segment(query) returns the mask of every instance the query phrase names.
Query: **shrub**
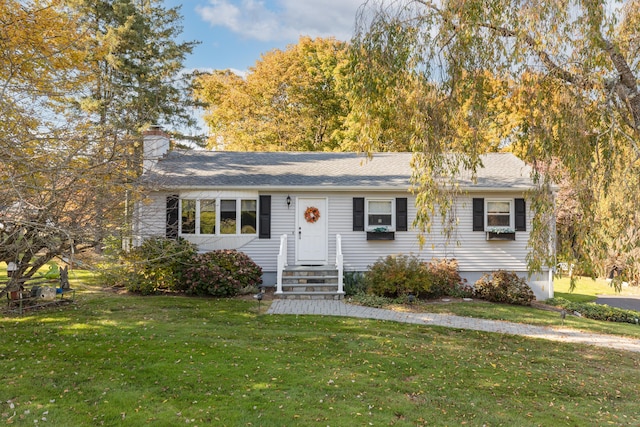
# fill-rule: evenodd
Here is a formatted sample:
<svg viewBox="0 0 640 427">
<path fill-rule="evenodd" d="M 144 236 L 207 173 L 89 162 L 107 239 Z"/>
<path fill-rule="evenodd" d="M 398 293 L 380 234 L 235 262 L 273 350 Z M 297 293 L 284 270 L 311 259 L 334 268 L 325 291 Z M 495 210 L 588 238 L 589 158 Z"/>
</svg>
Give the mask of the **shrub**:
<svg viewBox="0 0 640 427">
<path fill-rule="evenodd" d="M 262 283 L 262 269 L 245 254 L 234 250 L 219 250 L 197 255 L 194 259 L 191 267 L 186 270 L 184 276 L 187 293 L 198 295 L 209 295 L 219 297 L 229 297 L 238 295 L 243 289 L 255 287 Z"/>
<path fill-rule="evenodd" d="M 425 279 L 430 282 L 426 290 L 429 297 L 453 296 L 457 296 L 462 289 L 463 281 L 460 276 L 458 269 L 458 265 L 457 260 L 453 259 L 449 260 L 444 259 L 442 260 L 434 260 L 428 264 L 429 274 Z"/>
<path fill-rule="evenodd" d="M 186 268 L 191 265 L 192 260 L 196 253 L 196 247 L 192 244 L 183 239 L 170 239 L 157 237 L 145 240 L 141 246 L 133 248 L 128 252 L 121 253 L 121 268 L 116 268 L 116 272 L 120 276 L 121 284 L 127 287 L 129 291 L 145 294 L 155 293 L 159 290 L 166 290 L 177 291 L 184 290 L 183 283 L 183 275 Z M 113 284 L 117 285 L 119 280 L 112 276 Z"/>
<path fill-rule="evenodd" d="M 364 285 L 369 292 L 379 296 L 394 298 L 412 293 L 417 297 L 426 295 L 428 291 L 429 281 L 427 280 L 430 273 L 427 264 L 415 256 L 399 255 L 390 255 L 383 259 L 380 259 L 370 267 L 364 276 Z"/>
<path fill-rule="evenodd" d="M 584 317 L 595 320 L 627 323 L 636 324 L 640 318 L 640 312 L 612 307 L 607 305 L 592 303 L 588 303 L 572 302 L 564 298 L 560 297 L 550 299 L 546 301 L 547 304 L 563 308 L 569 312 L 576 312 Z"/>
<path fill-rule="evenodd" d="M 345 271 L 343 275 L 343 279 L 344 289 L 345 295 L 350 296 L 367 292 L 366 291 L 366 285 L 364 280 L 364 276 L 362 272 L 354 271 Z"/>
<path fill-rule="evenodd" d="M 472 296 L 471 288 L 461 279 L 458 269 L 457 260 L 434 260 L 430 263 L 426 263 L 415 256 L 399 255 L 390 255 L 370 266 L 363 279 L 361 290 L 377 295 L 392 298 L 402 297 L 411 293 L 418 298 L 432 298 L 444 296 L 455 296 L 462 297 Z"/>
<path fill-rule="evenodd" d="M 386 306 L 395 302 L 395 300 L 391 298 L 371 294 L 367 294 L 360 292 L 353 296 L 352 301 L 357 304 L 367 307 L 382 308 Z"/>
<path fill-rule="evenodd" d="M 448 295 L 452 297 L 459 298 L 470 298 L 474 297 L 475 291 L 473 287 L 467 283 L 465 278 L 465 280 L 457 285 L 452 289 Z"/>
<path fill-rule="evenodd" d="M 533 292 L 524 279 L 520 278 L 515 272 L 508 272 L 501 269 L 490 274 L 486 274 L 474 284 L 474 295 L 479 298 L 494 302 L 522 305 L 529 305 L 535 298 Z"/>
</svg>

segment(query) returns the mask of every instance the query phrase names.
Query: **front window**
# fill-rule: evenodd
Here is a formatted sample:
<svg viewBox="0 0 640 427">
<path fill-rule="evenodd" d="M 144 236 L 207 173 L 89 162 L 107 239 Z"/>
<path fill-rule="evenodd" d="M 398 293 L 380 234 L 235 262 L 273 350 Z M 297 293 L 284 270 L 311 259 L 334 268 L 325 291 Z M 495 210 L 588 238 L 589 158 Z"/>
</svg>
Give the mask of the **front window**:
<svg viewBox="0 0 640 427">
<path fill-rule="evenodd" d="M 393 225 L 393 200 L 367 200 L 367 226 L 369 229 L 384 228 L 390 229 Z"/>
<path fill-rule="evenodd" d="M 236 200 L 221 200 L 220 205 L 220 234 L 236 234 L 236 220 L 237 216 L 236 207 Z"/>
<path fill-rule="evenodd" d="M 241 200 L 241 234 L 256 234 L 257 216 L 257 204 L 256 200 Z"/>
<path fill-rule="evenodd" d="M 513 211 L 512 202 L 507 200 L 490 200 L 486 202 L 486 223 L 487 229 L 498 228 L 508 228 L 513 227 L 512 213 Z"/>
<path fill-rule="evenodd" d="M 195 234 L 196 230 L 196 200 L 183 199 L 181 205 L 181 232 L 184 234 Z"/>
<path fill-rule="evenodd" d="M 181 234 L 186 235 L 257 235 L 257 199 L 180 199 L 180 207 L 181 217 L 180 228 Z"/>
<path fill-rule="evenodd" d="M 200 234 L 216 234 L 216 199 L 212 200 L 200 200 Z"/>
</svg>

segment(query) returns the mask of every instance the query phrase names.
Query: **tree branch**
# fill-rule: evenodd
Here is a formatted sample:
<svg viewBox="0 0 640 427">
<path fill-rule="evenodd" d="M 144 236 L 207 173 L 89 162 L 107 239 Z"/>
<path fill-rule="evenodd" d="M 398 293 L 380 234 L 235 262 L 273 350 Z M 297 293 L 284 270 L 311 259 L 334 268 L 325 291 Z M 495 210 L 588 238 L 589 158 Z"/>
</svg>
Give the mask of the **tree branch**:
<svg viewBox="0 0 640 427">
<path fill-rule="evenodd" d="M 527 34 L 521 33 L 506 27 L 502 27 L 486 23 L 478 23 L 479 27 L 487 29 L 492 31 L 498 35 L 503 37 L 514 38 L 521 37 L 524 41 L 532 50 L 547 68 L 552 75 L 568 83 L 584 88 L 588 88 L 593 85 L 576 75 L 564 69 L 554 62 L 549 54 L 545 51 L 540 49 L 534 38 Z M 444 22 L 452 26 L 457 31 L 460 27 L 449 19 L 443 12 L 443 11 L 431 2 L 426 0 L 414 0 L 418 3 L 438 14 Z"/>
<path fill-rule="evenodd" d="M 552 75 L 566 82 L 586 89 L 592 86 L 591 83 L 564 69 L 554 62 L 548 53 L 540 48 L 534 39 L 528 34 L 520 34 L 517 32 L 508 28 L 494 26 L 490 24 L 481 24 L 481 27 L 489 29 L 504 37 L 522 37 L 525 42 L 532 50 L 547 68 Z"/>
<path fill-rule="evenodd" d="M 615 88 L 617 94 L 627 105 L 633 119 L 633 125 L 636 135 L 640 134 L 640 95 L 634 74 L 623 55 L 619 51 L 614 43 L 609 40 L 602 38 L 605 50 L 612 62 L 618 74 L 619 78 L 611 83 Z"/>
</svg>

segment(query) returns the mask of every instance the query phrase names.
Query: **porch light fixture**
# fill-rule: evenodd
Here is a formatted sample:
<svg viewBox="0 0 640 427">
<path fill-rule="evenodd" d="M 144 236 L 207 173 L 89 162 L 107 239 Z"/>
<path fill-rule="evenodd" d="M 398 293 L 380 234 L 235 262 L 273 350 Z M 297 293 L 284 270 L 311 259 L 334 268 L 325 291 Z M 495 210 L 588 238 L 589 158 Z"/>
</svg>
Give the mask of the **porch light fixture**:
<svg viewBox="0 0 640 427">
<path fill-rule="evenodd" d="M 288 209 L 290 208 L 291 202 L 291 198 L 289 194 L 286 199 L 286 201 Z"/>
</svg>

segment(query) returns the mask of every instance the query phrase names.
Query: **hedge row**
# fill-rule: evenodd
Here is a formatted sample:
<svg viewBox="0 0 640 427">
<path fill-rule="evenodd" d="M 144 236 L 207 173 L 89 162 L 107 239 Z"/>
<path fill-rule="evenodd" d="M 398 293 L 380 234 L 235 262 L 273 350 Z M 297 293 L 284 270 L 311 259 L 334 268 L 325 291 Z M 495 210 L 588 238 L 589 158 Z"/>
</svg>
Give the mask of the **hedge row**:
<svg viewBox="0 0 640 427">
<path fill-rule="evenodd" d="M 640 312 L 631 310 L 622 309 L 605 305 L 593 303 L 583 303 L 573 302 L 561 297 L 548 299 L 546 303 L 553 306 L 560 307 L 571 313 L 575 312 L 586 318 L 595 320 L 615 322 L 637 324 L 640 320 Z"/>
<path fill-rule="evenodd" d="M 373 297 L 386 298 L 390 300 L 406 300 L 410 294 L 416 298 L 436 298 L 444 296 L 459 297 L 474 297 L 494 302 L 524 305 L 529 305 L 536 298 L 528 284 L 514 272 L 500 270 L 485 275 L 471 287 L 459 274 L 457 261 L 453 259 L 447 260 L 434 260 L 428 263 L 413 255 L 390 255 L 373 263 L 363 275 L 349 274 L 345 275 L 345 288 L 348 295 L 357 295 L 363 304 L 382 304 L 381 300 Z"/>
</svg>

